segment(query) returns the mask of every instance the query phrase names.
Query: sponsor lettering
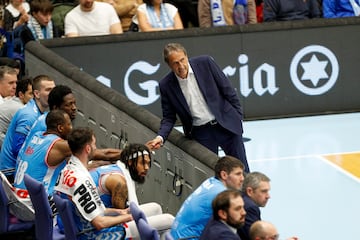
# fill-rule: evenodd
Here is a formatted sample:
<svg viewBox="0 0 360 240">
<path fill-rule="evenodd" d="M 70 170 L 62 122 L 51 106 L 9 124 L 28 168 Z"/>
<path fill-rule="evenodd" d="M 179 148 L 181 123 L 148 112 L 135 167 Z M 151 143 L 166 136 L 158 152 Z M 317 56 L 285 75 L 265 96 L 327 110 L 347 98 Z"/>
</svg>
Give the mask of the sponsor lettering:
<svg viewBox="0 0 360 240">
<path fill-rule="evenodd" d="M 64 172 L 64 176 L 62 184 L 66 185 L 70 187 L 73 187 L 75 184 L 77 180 L 77 178 L 71 174 L 75 173 L 74 172 L 70 170 L 65 170 Z"/>
<path fill-rule="evenodd" d="M 15 191 L 17 196 L 21 198 L 26 198 L 30 195 L 28 195 L 28 191 L 24 189 L 16 189 Z"/>
<path fill-rule="evenodd" d="M 131 88 L 129 83 L 130 81 L 130 76 L 133 71 L 139 71 L 147 75 L 151 75 L 157 72 L 160 67 L 160 63 L 154 66 L 144 61 L 138 61 L 131 65 L 129 69 L 127 71 L 125 75 L 124 82 L 124 87 L 125 95 L 131 100 L 135 103 L 139 105 L 148 105 L 156 101 L 160 97 L 156 92 L 156 90 L 158 86 L 158 82 L 155 80 L 148 80 L 144 82 L 139 84 L 140 88 L 144 90 L 145 91 L 147 96 L 145 97 L 137 93 L 133 90 Z"/>
<path fill-rule="evenodd" d="M 33 136 L 32 140 L 31 138 L 31 143 L 38 145 L 42 144 L 44 140 L 45 139 L 42 139 L 36 136 Z"/>
<path fill-rule="evenodd" d="M 18 159 L 19 161 L 18 168 L 15 175 L 14 183 L 20 185 L 22 183 L 24 176 L 25 173 L 28 168 L 28 163 L 27 161 L 19 160 L 19 157 Z"/>
<path fill-rule="evenodd" d="M 29 146 L 30 147 L 27 147 L 26 151 L 25 149 L 25 154 L 28 155 L 32 155 L 34 153 L 34 149 L 33 148 Z"/>
<path fill-rule="evenodd" d="M 78 201 L 80 205 L 84 210 L 86 213 L 90 213 L 94 211 L 96 209 L 96 205 L 94 201 L 92 201 L 92 198 L 90 194 L 87 189 L 87 187 L 83 184 L 81 184 L 74 192 L 74 196 L 79 195 L 81 195 L 80 196 L 77 201 Z"/>
<path fill-rule="evenodd" d="M 320 95 L 330 90 L 334 85 L 337 80 L 339 72 L 339 65 L 335 54 L 329 49 L 323 46 L 317 45 L 309 45 L 299 50 L 291 60 L 289 72 L 289 78 L 296 89 L 306 95 Z M 277 82 L 276 75 L 277 68 L 269 63 L 265 62 L 256 67 L 252 75 L 249 69 L 249 57 L 245 54 L 239 54 L 236 65 L 227 65 L 222 69 L 225 75 L 232 79 L 238 75 L 238 86 L 241 96 L 246 98 L 253 94 L 258 96 L 262 96 L 267 93 L 273 96 L 280 91 L 280 87 Z M 160 63 L 153 65 L 143 60 L 140 60 L 133 63 L 126 72 L 124 79 L 124 90 L 125 94 L 130 100 L 139 105 L 150 105 L 157 101 L 161 96 L 157 93 L 158 81 L 150 79 L 143 81 L 138 86 L 146 92 L 139 94 L 130 86 L 131 74 L 138 71 L 148 76 L 153 75 L 160 69 Z M 312 82 L 311 86 L 306 82 Z"/>
</svg>

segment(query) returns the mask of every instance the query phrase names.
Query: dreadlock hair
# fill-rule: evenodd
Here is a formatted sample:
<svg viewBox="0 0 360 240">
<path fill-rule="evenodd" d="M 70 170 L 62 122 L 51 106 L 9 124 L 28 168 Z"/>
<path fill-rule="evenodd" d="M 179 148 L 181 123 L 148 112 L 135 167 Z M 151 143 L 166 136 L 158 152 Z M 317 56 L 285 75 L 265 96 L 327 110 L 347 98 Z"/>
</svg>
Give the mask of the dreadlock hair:
<svg viewBox="0 0 360 240">
<path fill-rule="evenodd" d="M 145 161 L 143 151 L 147 152 L 150 159 L 150 166 L 148 167 L 151 167 L 151 151 L 143 144 L 133 143 L 125 146 L 120 155 L 120 161 L 125 164 L 126 168 L 129 169 L 130 174 L 132 179 L 140 183 L 144 183 L 145 179 L 142 180 L 138 175 L 137 169 L 138 161 L 140 160 L 144 165 Z"/>
</svg>

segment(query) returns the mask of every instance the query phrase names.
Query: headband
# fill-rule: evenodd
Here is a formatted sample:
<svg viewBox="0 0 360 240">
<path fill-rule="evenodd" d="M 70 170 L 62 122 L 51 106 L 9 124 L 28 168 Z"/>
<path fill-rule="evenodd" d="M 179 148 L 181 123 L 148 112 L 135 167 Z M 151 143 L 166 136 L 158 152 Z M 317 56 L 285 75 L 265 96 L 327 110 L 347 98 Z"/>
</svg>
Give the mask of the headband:
<svg viewBox="0 0 360 240">
<path fill-rule="evenodd" d="M 134 159 L 140 156 L 145 155 L 149 155 L 149 152 L 146 150 L 141 151 L 143 152 L 140 151 L 133 153 L 132 156 L 129 157 L 129 160 Z"/>
</svg>

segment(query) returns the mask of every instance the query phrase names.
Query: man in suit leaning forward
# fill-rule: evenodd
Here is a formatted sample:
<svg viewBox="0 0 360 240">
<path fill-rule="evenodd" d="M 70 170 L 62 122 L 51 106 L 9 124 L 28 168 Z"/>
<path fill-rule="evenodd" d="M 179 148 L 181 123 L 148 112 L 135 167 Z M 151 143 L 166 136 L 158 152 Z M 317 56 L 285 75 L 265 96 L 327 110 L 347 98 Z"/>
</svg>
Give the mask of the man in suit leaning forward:
<svg viewBox="0 0 360 240">
<path fill-rule="evenodd" d="M 249 172 L 249 169 L 242 137 L 243 130 L 242 125 L 242 110 L 238 96 L 230 81 L 215 62 L 213 58 L 209 56 L 200 56 L 188 59 L 186 50 L 181 44 L 175 43 L 170 43 L 165 46 L 163 56 L 165 61 L 172 71 L 161 80 L 159 84 L 163 116 L 157 137 L 147 143 L 154 149 L 160 148 L 166 140 L 172 129 L 176 121 L 176 115 L 178 115 L 182 123 L 185 136 L 196 140 L 210 150 L 217 154 L 219 145 L 222 148 L 226 155 L 230 155 L 241 160 L 245 167 L 245 172 Z"/>
</svg>

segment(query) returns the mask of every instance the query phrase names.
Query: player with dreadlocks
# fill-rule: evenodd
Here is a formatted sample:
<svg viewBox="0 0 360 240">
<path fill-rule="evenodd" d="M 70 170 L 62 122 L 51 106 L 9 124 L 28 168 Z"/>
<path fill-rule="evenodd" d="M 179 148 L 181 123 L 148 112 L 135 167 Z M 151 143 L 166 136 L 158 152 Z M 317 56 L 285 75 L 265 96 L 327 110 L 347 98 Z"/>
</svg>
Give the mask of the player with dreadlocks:
<svg viewBox="0 0 360 240">
<path fill-rule="evenodd" d="M 146 145 L 136 143 L 132 143 L 125 146 L 120 155 L 120 159 L 114 164 L 102 166 L 89 171 L 97 186 L 100 196 L 106 207 L 111 207 L 125 209 L 129 206 L 129 202 L 135 202 L 138 206 L 139 204 L 137 197 L 135 184 L 143 184 L 150 169 L 152 158 L 152 153 Z M 154 202 L 139 205 L 145 214 L 150 225 L 161 231 L 166 231 L 170 228 L 174 218 L 171 214 L 163 214 L 160 205 Z M 127 223 L 126 233 L 126 237 L 132 237 L 133 239 L 137 239 L 139 235 L 134 221 Z"/>
<path fill-rule="evenodd" d="M 150 169 L 151 165 L 151 156 L 150 151 L 145 145 L 139 144 L 131 144 L 126 147 L 125 148 L 120 155 L 120 162 L 123 163 L 123 166 L 120 165 L 119 167 L 122 168 L 125 166 L 128 170 L 129 168 L 130 175 L 133 180 L 138 183 L 144 183 L 147 172 Z M 117 162 L 118 166 L 121 163 Z"/>
</svg>

